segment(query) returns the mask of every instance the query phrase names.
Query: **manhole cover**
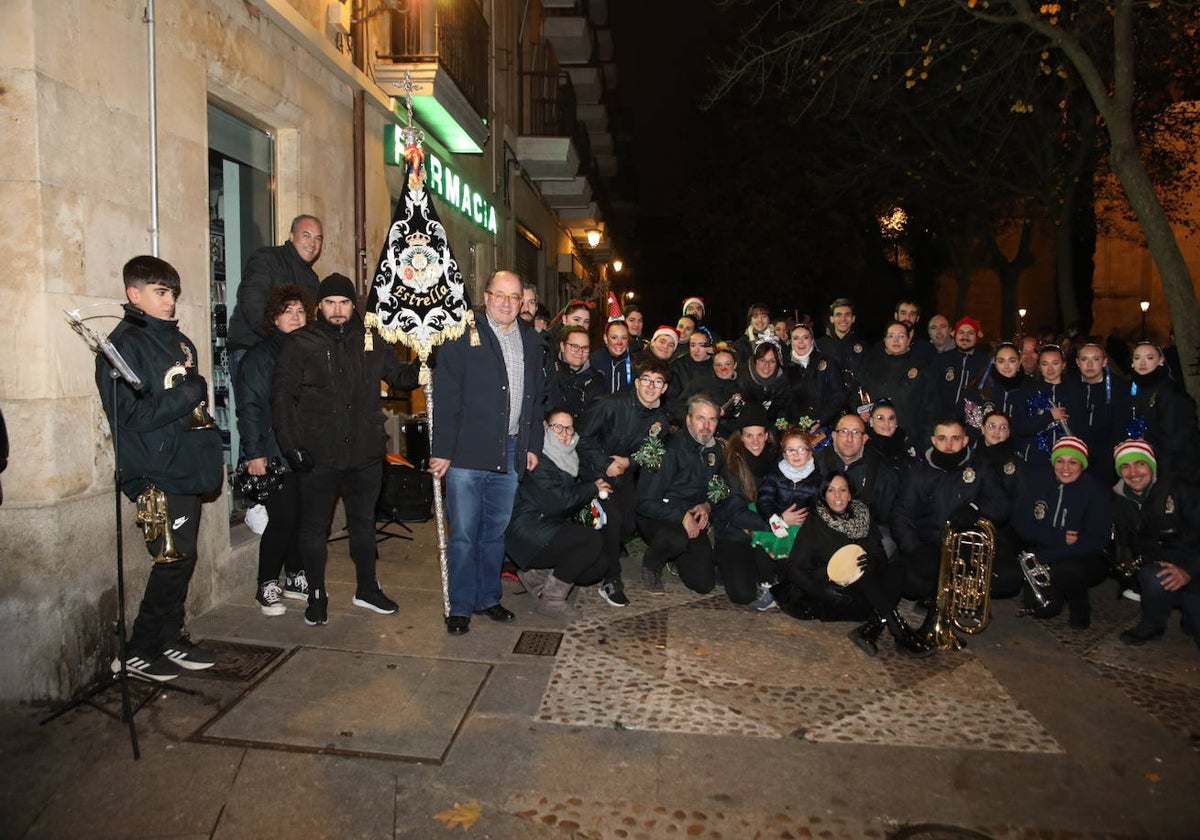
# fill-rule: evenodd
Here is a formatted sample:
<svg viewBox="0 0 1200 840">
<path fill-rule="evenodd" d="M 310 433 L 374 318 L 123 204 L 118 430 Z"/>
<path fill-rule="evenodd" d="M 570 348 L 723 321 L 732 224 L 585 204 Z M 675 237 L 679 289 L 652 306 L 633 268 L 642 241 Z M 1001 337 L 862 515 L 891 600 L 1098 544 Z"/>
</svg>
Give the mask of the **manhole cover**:
<svg viewBox="0 0 1200 840">
<path fill-rule="evenodd" d="M 208 639 L 199 643 L 199 647 L 207 651 L 217 658 L 217 664 L 210 669 L 189 672 L 188 676 L 213 678 L 232 681 L 250 681 L 284 651 L 280 648 Z"/>
<path fill-rule="evenodd" d="M 563 638 L 563 633 L 544 631 L 523 631 L 520 636 L 514 648 L 513 653 L 543 656 L 555 656 Z"/>
</svg>

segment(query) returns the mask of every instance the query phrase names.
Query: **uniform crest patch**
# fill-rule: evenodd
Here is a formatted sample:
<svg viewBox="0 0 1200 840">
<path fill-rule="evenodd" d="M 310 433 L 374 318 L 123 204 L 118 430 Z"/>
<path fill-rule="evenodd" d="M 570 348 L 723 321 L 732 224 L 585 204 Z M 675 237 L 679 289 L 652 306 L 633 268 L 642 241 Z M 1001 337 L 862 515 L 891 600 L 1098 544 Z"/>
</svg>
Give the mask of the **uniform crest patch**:
<svg viewBox="0 0 1200 840">
<path fill-rule="evenodd" d="M 954 368 L 946 368 L 945 377 L 946 382 L 953 382 L 956 376 L 956 372 Z"/>
<path fill-rule="evenodd" d="M 977 476 L 975 470 L 971 467 L 965 467 L 962 473 L 962 479 L 964 483 L 971 484 L 975 482 Z"/>
<path fill-rule="evenodd" d="M 1002 470 L 1005 475 L 1013 475 L 1016 470 L 1016 466 L 1012 461 L 1008 461 L 1003 465 Z"/>
<path fill-rule="evenodd" d="M 1044 519 L 1047 513 L 1047 504 L 1043 501 L 1039 501 L 1035 503 L 1033 514 L 1035 519 L 1040 521 Z"/>
<path fill-rule="evenodd" d="M 1176 508 L 1173 496 L 1168 495 L 1164 507 L 1164 514 L 1169 515 L 1173 514 Z"/>
<path fill-rule="evenodd" d="M 914 367 L 907 370 L 907 378 L 911 380 L 916 378 L 919 373 L 918 368 Z"/>
</svg>

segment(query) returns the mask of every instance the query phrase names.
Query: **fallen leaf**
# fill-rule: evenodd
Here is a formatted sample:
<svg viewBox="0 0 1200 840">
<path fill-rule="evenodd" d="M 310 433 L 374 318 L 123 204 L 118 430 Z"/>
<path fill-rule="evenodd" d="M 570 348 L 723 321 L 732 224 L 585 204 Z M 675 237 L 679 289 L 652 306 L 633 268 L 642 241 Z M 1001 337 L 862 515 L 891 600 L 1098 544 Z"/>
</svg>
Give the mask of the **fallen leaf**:
<svg viewBox="0 0 1200 840">
<path fill-rule="evenodd" d="M 1155 772 L 1149 771 L 1151 772 L 1146 772 L 1144 777 L 1148 782 L 1157 784 L 1162 781 L 1162 776 Z"/>
<path fill-rule="evenodd" d="M 703 649 L 698 648 L 694 650 L 694 654 L 698 656 L 707 656 L 712 654 L 708 651 Z"/>
<path fill-rule="evenodd" d="M 452 830 L 459 825 L 465 831 L 474 825 L 481 816 L 481 808 L 478 802 L 472 801 L 465 804 L 455 803 L 452 808 L 435 815 L 435 819 L 445 822 L 447 830 Z"/>
</svg>

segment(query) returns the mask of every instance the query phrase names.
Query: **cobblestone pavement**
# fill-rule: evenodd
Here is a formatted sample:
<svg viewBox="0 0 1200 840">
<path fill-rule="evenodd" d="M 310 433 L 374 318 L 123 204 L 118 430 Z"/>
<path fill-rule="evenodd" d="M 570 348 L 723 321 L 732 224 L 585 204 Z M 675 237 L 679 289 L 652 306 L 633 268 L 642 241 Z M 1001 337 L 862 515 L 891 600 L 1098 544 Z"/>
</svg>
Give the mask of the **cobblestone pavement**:
<svg viewBox="0 0 1200 840">
<path fill-rule="evenodd" d="M 697 596 L 668 575 L 665 595 L 650 595 L 631 583 L 629 608 L 611 609 L 591 587 L 577 593 L 584 618 L 566 627 L 534 614 L 530 597 L 508 581 L 505 602 L 518 616 L 511 626 L 476 618 L 467 637 L 449 638 L 442 629 L 434 528 L 421 524 L 413 542 L 381 542 L 380 582 L 402 604 L 399 616 L 375 616 L 348 605 L 353 576 L 343 542 L 331 548 L 329 626 L 306 628 L 296 607 L 280 618 L 263 618 L 248 593 L 190 622 L 193 634 L 224 653 L 227 669 L 177 681 L 196 694 L 160 694 L 136 717 L 144 758 L 131 762 L 126 729 L 92 710 L 75 711 L 42 728 L 43 706 L 0 709 L 0 837 L 435 837 L 448 833 L 501 838 L 987 838 L 1194 838 L 1199 832 L 1200 655 L 1174 626 L 1163 641 L 1133 649 L 1115 637 L 1137 617 L 1137 605 L 1116 599 L 1109 583 L 1094 592 L 1094 625 L 1086 631 L 1015 616 L 1016 604 L 994 604 L 992 625 L 961 651 L 916 661 L 899 656 L 885 637 L 876 658 L 865 657 L 845 636 L 851 625 L 797 621 L 776 611 L 758 613 L 733 605 L 719 592 Z M 633 543 L 626 579 L 636 581 L 641 544 Z M 917 826 L 937 823 L 952 829 L 918 831 Z M 521 631 L 544 632 L 521 643 Z"/>
</svg>

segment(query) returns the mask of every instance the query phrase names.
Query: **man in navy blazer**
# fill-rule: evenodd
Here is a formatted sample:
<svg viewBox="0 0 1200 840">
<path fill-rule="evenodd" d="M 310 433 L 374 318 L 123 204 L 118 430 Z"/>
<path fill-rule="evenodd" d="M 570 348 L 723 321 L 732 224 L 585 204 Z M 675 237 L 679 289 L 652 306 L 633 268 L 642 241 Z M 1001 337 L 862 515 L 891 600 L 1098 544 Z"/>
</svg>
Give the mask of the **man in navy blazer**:
<svg viewBox="0 0 1200 840">
<path fill-rule="evenodd" d="M 545 392 L 544 371 L 545 345 L 533 329 L 519 318 L 522 301 L 522 283 L 517 273 L 501 270 L 488 280 L 484 308 L 475 310 L 475 323 L 461 336 L 440 346 L 437 358 L 434 383 L 434 426 L 430 470 L 438 480 L 445 475 L 450 529 L 448 559 L 450 614 L 446 618 L 447 631 L 454 636 L 467 633 L 472 614 L 483 614 L 496 621 L 511 622 L 515 616 L 501 604 L 501 568 L 504 557 L 504 534 L 510 517 L 518 482 L 527 470 L 535 470 L 542 447 Z"/>
</svg>

